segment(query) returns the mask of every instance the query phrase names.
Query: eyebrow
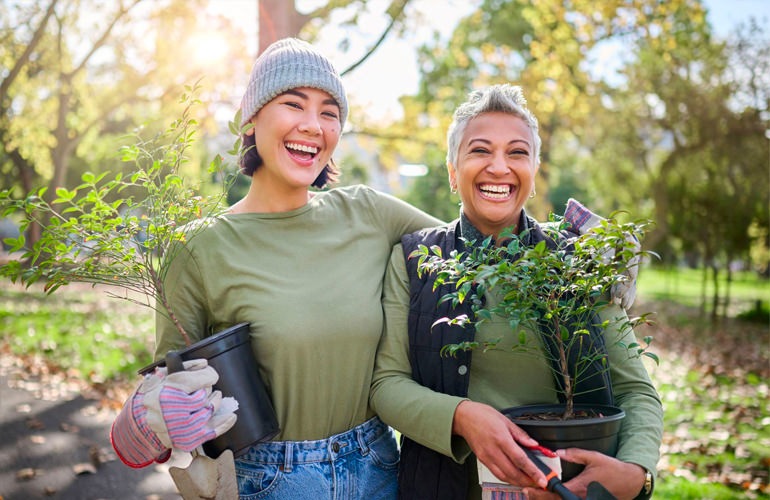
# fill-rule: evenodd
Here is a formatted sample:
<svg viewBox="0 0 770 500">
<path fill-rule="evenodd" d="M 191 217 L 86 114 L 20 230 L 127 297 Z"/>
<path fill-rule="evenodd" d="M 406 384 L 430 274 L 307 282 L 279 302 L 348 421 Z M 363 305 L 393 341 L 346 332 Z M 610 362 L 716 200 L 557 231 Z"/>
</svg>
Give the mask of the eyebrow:
<svg viewBox="0 0 770 500">
<path fill-rule="evenodd" d="M 282 93 L 282 95 L 288 94 L 296 96 L 306 100 L 310 98 L 307 94 L 296 89 L 290 89 Z M 335 99 L 330 97 L 323 101 L 323 104 L 334 105 L 339 108 L 339 105 Z"/>
<path fill-rule="evenodd" d="M 490 140 L 482 138 L 473 138 L 466 144 L 470 147 L 474 142 L 480 142 L 486 145 L 493 143 Z M 523 143 L 528 147 L 532 147 L 527 140 L 521 139 L 514 139 L 510 141 L 505 145 L 511 145 L 515 143 Z"/>
</svg>

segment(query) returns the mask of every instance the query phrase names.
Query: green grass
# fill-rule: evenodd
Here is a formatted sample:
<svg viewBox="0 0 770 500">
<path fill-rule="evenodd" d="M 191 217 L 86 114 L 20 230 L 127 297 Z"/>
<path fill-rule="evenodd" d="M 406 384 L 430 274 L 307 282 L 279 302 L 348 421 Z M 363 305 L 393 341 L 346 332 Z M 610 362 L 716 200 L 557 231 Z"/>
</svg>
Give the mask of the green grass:
<svg viewBox="0 0 770 500">
<path fill-rule="evenodd" d="M 668 382 L 657 384 L 665 409 L 664 427 L 666 436 L 656 497 L 678 499 L 705 499 L 770 498 L 767 493 L 761 494 L 759 488 L 767 489 L 770 436 L 770 415 L 766 406 L 768 385 L 756 375 L 749 373 L 739 377 L 708 374 L 690 369 L 685 375 L 668 377 Z"/>
<path fill-rule="evenodd" d="M 770 300 L 770 283 L 749 273 L 737 273 L 731 286 L 729 316 L 713 322 L 710 314 L 713 286 L 711 282 L 706 283 L 706 307 L 701 311 L 703 271 L 683 269 L 674 272 L 647 267 L 642 269 L 639 279 L 639 297 L 660 313 L 661 330 L 652 333 L 666 348 L 661 354 L 661 366 L 652 369 L 651 373 L 664 403 L 664 439 L 655 498 L 679 499 L 770 499 L 768 480 L 770 473 L 770 408 L 768 404 L 768 372 L 770 368 L 770 322 L 768 315 Z M 723 275 L 719 293 L 724 294 L 726 287 Z"/>
<path fill-rule="evenodd" d="M 100 383 L 123 376 L 135 376 L 137 370 L 151 361 L 153 317 L 152 312 L 116 299 L 107 299 L 103 293 L 89 289 L 60 291 L 51 296 L 35 291 L 17 291 L 4 289 L 0 294 L 0 339 L 13 354 L 20 356 L 35 356 L 65 370 L 75 370 L 92 383 Z"/>
<path fill-rule="evenodd" d="M 646 266 L 640 270 L 638 281 L 638 288 L 639 294 L 651 300 L 672 300 L 683 305 L 700 307 L 704 293 L 704 270 L 684 268 L 669 270 L 658 267 Z M 731 312 L 737 314 L 754 308 L 756 301 L 760 301 L 765 305 L 770 304 L 770 280 L 761 280 L 755 273 L 747 272 L 735 272 L 730 287 Z M 706 303 L 709 308 L 714 291 L 713 279 L 709 272 L 705 284 L 705 291 Z M 723 271 L 718 282 L 720 296 L 724 297 L 727 290 L 726 275 Z"/>
<path fill-rule="evenodd" d="M 688 500 L 733 500 L 751 498 L 765 498 L 758 496 L 748 496 L 749 494 L 732 489 L 725 485 L 714 483 L 693 482 L 692 480 L 683 478 L 667 478 L 663 481 L 660 481 L 656 484 L 654 496 L 655 499 Z"/>
</svg>

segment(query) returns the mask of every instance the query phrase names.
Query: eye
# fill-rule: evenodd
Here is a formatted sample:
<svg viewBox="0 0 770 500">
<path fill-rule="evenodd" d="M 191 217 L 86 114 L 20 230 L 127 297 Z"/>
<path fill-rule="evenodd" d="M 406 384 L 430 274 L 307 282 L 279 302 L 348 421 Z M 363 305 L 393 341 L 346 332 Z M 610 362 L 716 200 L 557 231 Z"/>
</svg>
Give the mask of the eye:
<svg viewBox="0 0 770 500">
<path fill-rule="evenodd" d="M 283 103 L 285 104 L 284 105 L 297 109 L 301 110 L 303 109 L 300 103 L 299 103 L 295 101 L 287 101 Z"/>
<path fill-rule="evenodd" d="M 518 148 L 513 150 L 509 153 L 512 156 L 524 156 L 528 157 L 529 155 L 529 151 L 525 149 Z"/>
<path fill-rule="evenodd" d="M 338 116 L 337 112 L 328 110 L 327 111 L 323 111 L 322 114 L 324 116 L 338 120 L 339 120 L 339 116 Z"/>
<path fill-rule="evenodd" d="M 470 150 L 470 153 L 477 154 L 487 154 L 489 153 L 488 149 L 487 149 L 483 147 L 475 147 Z"/>
</svg>

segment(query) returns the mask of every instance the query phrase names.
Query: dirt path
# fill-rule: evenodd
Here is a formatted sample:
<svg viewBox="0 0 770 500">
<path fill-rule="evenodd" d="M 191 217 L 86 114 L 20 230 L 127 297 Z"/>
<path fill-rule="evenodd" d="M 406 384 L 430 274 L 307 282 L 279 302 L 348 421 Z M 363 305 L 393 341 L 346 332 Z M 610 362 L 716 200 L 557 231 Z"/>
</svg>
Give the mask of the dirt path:
<svg viewBox="0 0 770 500">
<path fill-rule="evenodd" d="M 77 382 L 65 380 L 64 375 L 41 382 L 41 377 L 30 376 L 24 369 L 23 365 L 6 353 L 0 353 L 0 500 L 60 499 L 65 500 L 165 500 L 180 499 L 167 471 L 169 464 L 184 465 L 184 457 L 174 457 L 170 463 L 134 470 L 122 464 L 115 455 L 109 443 L 109 430 L 116 413 L 115 409 L 101 404 L 101 397 L 92 391 L 82 389 Z"/>
</svg>

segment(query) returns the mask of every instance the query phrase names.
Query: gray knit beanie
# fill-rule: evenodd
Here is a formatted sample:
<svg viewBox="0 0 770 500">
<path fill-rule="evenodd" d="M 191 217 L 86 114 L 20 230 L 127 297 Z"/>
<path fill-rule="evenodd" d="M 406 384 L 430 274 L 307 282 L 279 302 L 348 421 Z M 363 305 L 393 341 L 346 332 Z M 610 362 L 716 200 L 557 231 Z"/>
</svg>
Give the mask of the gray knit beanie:
<svg viewBox="0 0 770 500">
<path fill-rule="evenodd" d="M 335 99 L 340 109 L 341 128 L 344 128 L 348 110 L 348 105 L 344 88 L 340 77 L 331 62 L 307 42 L 294 38 L 285 38 L 275 42 L 265 49 L 255 62 L 251 72 L 250 80 L 241 102 L 242 127 L 267 103 L 287 90 L 302 87 L 316 88 L 327 92 Z"/>
</svg>

